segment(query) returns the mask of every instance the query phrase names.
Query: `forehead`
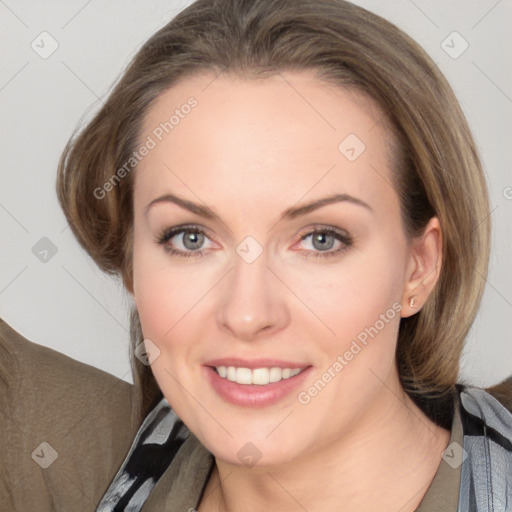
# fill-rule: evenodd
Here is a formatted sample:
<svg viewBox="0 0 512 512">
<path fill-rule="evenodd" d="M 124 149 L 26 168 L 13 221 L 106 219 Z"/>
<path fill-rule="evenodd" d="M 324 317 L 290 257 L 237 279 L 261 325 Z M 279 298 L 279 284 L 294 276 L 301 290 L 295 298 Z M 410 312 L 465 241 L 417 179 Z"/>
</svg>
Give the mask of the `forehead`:
<svg viewBox="0 0 512 512">
<path fill-rule="evenodd" d="M 240 197 L 233 202 L 260 204 L 262 199 L 268 201 L 275 196 L 293 204 L 311 191 L 312 197 L 335 189 L 368 197 L 382 194 L 382 187 L 390 188 L 389 158 L 393 141 L 389 131 L 383 128 L 384 115 L 374 103 L 359 93 L 342 89 L 304 72 L 283 72 L 266 79 L 244 79 L 234 75 L 205 73 L 186 78 L 159 96 L 146 115 L 139 138 L 140 144 L 151 139 L 153 147 L 137 166 L 135 192 L 149 200 L 151 195 L 172 191 L 191 197 L 191 191 L 200 197 L 223 200 L 234 190 Z"/>
</svg>

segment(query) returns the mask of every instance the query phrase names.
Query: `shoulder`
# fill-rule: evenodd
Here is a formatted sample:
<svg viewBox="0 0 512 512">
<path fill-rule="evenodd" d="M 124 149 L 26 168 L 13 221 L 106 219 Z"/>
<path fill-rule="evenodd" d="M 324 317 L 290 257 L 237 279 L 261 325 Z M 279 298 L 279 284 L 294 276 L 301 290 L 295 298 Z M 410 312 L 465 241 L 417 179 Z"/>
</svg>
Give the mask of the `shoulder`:
<svg viewBox="0 0 512 512">
<path fill-rule="evenodd" d="M 134 439 L 126 458 L 100 503 L 97 512 L 111 512 L 118 510 L 120 502 L 128 510 L 138 510 L 151 494 L 154 501 L 152 492 L 164 473 L 168 475 L 163 493 L 164 500 L 155 508 L 151 504 L 150 509 L 159 510 L 165 508 L 168 492 L 179 473 L 182 465 L 195 470 L 193 452 L 190 448 L 200 446 L 200 444 L 170 406 L 166 399 L 162 398 L 146 417 Z M 181 484 L 185 484 L 182 478 Z M 185 490 L 180 488 L 181 493 Z"/>
<path fill-rule="evenodd" d="M 466 386 L 460 386 L 460 399 L 461 405 L 466 417 L 480 420 L 475 423 L 487 426 L 506 438 L 512 439 L 512 412 L 506 407 L 504 403 L 493 396 L 488 390 L 476 387 Z"/>
<path fill-rule="evenodd" d="M 83 496 L 96 503 L 104 492 L 122 461 L 138 428 L 137 413 L 139 394 L 132 385 L 98 369 L 75 360 L 58 352 L 28 340 L 0 318 L 0 409 L 0 448 L 2 452 L 2 467 L 9 469 L 0 476 L 0 487 L 6 486 L 5 493 L 11 496 L 11 510 L 52 510 L 56 503 L 78 510 L 76 503 L 84 503 L 83 511 L 94 507 L 85 505 Z"/>
<path fill-rule="evenodd" d="M 59 416 L 52 421 L 69 419 L 79 409 L 84 413 L 90 408 L 89 412 L 109 411 L 109 415 L 128 420 L 132 414 L 132 402 L 135 396 L 134 386 L 108 373 L 74 359 L 54 350 L 28 340 L 0 318 L 0 383 L 1 399 L 15 405 L 14 410 L 10 411 L 13 416 L 22 415 L 28 404 L 32 407 L 30 412 L 36 422 L 40 422 L 43 417 L 47 416 L 46 412 L 59 411 Z M 35 418 L 35 412 L 41 412 L 39 416 Z"/>
<path fill-rule="evenodd" d="M 512 413 L 499 401 L 484 389 L 468 386 L 458 386 L 460 394 L 460 411 L 463 433 L 463 462 L 461 470 L 461 485 L 459 501 L 459 510 L 472 510 L 476 506 L 475 510 L 506 510 L 506 504 L 511 502 L 512 498 Z"/>
<path fill-rule="evenodd" d="M 504 380 L 484 390 L 490 394 L 506 407 L 510 411 L 512 412 L 512 375 Z"/>
</svg>

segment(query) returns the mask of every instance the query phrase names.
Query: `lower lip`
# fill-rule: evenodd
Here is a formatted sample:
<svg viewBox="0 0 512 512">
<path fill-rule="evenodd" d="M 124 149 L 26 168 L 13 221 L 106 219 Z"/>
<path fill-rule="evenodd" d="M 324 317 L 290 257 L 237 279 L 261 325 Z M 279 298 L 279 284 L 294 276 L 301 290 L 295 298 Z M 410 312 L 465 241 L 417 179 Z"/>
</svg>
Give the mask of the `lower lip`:
<svg viewBox="0 0 512 512">
<path fill-rule="evenodd" d="M 265 385 L 250 385 L 240 384 L 228 380 L 219 376 L 213 367 L 204 367 L 207 378 L 216 392 L 224 399 L 228 402 L 235 405 L 253 408 L 264 407 L 276 403 L 301 385 L 314 368 L 311 365 L 295 376 Z"/>
</svg>

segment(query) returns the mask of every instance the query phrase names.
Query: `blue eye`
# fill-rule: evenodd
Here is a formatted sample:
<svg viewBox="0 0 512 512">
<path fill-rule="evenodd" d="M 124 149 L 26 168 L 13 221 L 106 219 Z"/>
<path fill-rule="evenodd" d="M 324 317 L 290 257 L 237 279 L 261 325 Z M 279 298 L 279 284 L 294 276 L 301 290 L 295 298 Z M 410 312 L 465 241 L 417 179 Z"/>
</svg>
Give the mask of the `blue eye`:
<svg viewBox="0 0 512 512">
<path fill-rule="evenodd" d="M 207 237 L 204 231 L 196 226 L 182 226 L 166 230 L 160 234 L 156 241 L 160 244 L 164 246 L 165 250 L 171 254 L 184 257 L 188 257 L 203 256 L 205 251 L 200 249 Z M 178 238 L 180 240 L 179 235 L 183 235 L 180 242 L 184 249 L 179 248 L 177 249 L 173 247 L 176 244 L 169 245 L 168 243 L 174 238 Z"/>
<path fill-rule="evenodd" d="M 331 228 L 319 227 L 301 237 L 301 241 L 311 238 L 311 242 L 314 250 L 309 252 L 311 253 L 305 257 L 326 257 L 338 255 L 338 254 L 347 250 L 353 243 L 352 238 L 347 233 Z M 331 250 L 336 243 L 337 242 L 342 245 L 337 249 Z"/>
<path fill-rule="evenodd" d="M 194 257 L 203 257 L 208 252 L 209 248 L 204 249 L 204 244 L 206 240 L 210 240 L 203 229 L 195 225 L 189 226 L 180 226 L 165 230 L 157 237 L 156 242 L 164 247 L 169 254 L 185 258 Z M 337 255 L 347 250 L 353 243 L 351 236 L 347 233 L 343 231 L 328 227 L 316 227 L 301 237 L 301 241 L 311 238 L 312 250 L 306 250 L 306 257 L 323 258 Z M 337 249 L 332 250 L 336 243 L 340 244 Z"/>
</svg>

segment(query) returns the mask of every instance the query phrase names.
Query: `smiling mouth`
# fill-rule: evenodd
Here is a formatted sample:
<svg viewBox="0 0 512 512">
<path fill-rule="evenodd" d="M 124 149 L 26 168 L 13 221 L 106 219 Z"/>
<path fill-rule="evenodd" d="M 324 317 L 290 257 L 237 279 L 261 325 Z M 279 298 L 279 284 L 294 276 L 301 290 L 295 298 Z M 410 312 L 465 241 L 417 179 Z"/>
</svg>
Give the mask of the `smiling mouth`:
<svg viewBox="0 0 512 512">
<path fill-rule="evenodd" d="M 288 396 L 302 384 L 315 369 L 312 365 L 274 360 L 246 361 L 231 358 L 222 360 L 212 361 L 203 366 L 205 377 L 219 397 L 233 405 L 248 408 L 261 408 L 273 405 Z"/>
<path fill-rule="evenodd" d="M 261 386 L 280 381 L 290 379 L 309 367 L 299 368 L 264 367 L 252 369 L 244 367 L 226 366 L 212 366 L 211 368 L 222 378 L 238 384 L 249 385 L 259 385 Z"/>
</svg>

